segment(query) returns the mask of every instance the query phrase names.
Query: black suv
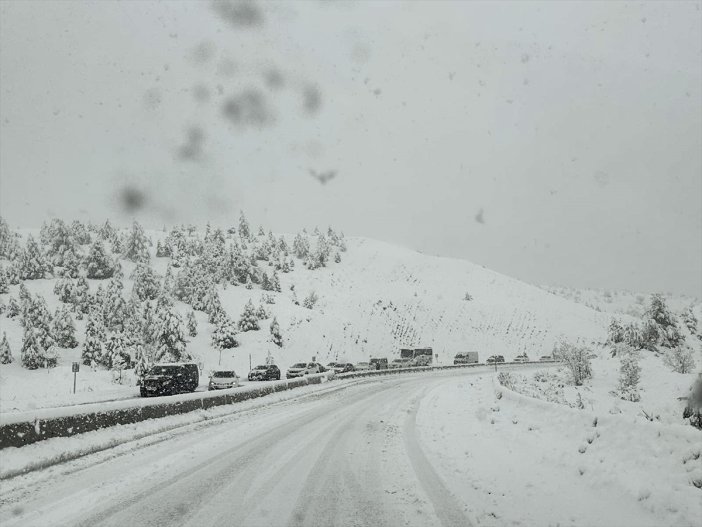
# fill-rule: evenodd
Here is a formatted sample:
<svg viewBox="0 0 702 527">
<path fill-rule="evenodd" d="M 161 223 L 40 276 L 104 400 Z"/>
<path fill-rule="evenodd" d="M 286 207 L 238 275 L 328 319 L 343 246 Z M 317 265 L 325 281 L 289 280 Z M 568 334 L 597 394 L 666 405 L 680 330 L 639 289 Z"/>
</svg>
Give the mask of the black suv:
<svg viewBox="0 0 702 527">
<path fill-rule="evenodd" d="M 281 374 L 279 367 L 276 365 L 259 365 L 249 372 L 248 376 L 248 380 L 251 381 L 276 380 L 280 380 Z"/>
<path fill-rule="evenodd" d="M 388 369 L 388 358 L 370 358 L 369 369 L 372 370 L 377 370 Z"/>
<path fill-rule="evenodd" d="M 158 364 L 153 366 L 145 375 L 141 382 L 140 393 L 141 397 L 147 397 L 151 395 L 169 395 L 186 392 L 194 392 L 199 384 L 199 371 L 197 365 L 193 363 L 174 363 L 170 364 Z"/>
</svg>

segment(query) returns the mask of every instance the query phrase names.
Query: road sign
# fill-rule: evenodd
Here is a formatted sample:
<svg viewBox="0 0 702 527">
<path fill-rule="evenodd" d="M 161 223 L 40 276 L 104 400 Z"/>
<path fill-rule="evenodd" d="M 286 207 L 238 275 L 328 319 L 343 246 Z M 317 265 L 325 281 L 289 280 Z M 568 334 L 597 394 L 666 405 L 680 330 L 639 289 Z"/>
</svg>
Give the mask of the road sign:
<svg viewBox="0 0 702 527">
<path fill-rule="evenodd" d="M 79 372 L 79 362 L 73 362 L 72 365 L 72 372 L 75 373 Z"/>
</svg>

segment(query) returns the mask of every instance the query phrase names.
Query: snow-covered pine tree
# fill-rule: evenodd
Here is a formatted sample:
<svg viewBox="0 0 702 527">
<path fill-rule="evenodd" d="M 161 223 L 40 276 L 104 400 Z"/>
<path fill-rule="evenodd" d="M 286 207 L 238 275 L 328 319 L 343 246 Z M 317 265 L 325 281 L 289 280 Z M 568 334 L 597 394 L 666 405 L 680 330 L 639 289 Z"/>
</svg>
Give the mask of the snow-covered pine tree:
<svg viewBox="0 0 702 527">
<path fill-rule="evenodd" d="M 84 224 L 78 220 L 74 220 L 71 225 L 70 229 L 73 237 L 76 243 L 80 245 L 86 245 L 91 243 L 91 238 L 89 233 Z"/>
<path fill-rule="evenodd" d="M 270 315 L 266 310 L 264 306 L 265 305 L 261 305 L 257 308 L 256 313 L 256 315 L 258 319 L 259 320 L 263 320 L 268 319 Z"/>
<path fill-rule="evenodd" d="M 136 221 L 134 221 L 129 234 L 124 244 L 123 257 L 134 262 L 141 263 L 147 263 L 150 259 L 148 248 L 148 241 L 141 225 Z"/>
<path fill-rule="evenodd" d="M 245 288 L 248 290 L 252 290 L 253 288 L 253 286 L 250 274 L 247 274 Z"/>
<path fill-rule="evenodd" d="M 618 319 L 612 317 L 608 330 L 608 342 L 611 344 L 616 344 L 624 341 L 624 329 L 621 325 Z"/>
<path fill-rule="evenodd" d="M 125 324 L 128 314 L 127 303 L 123 296 L 123 290 L 124 286 L 121 281 L 113 278 L 108 284 L 106 291 L 102 309 L 105 325 L 108 330 L 115 332 L 123 332 Z"/>
<path fill-rule="evenodd" d="M 108 255 L 101 239 L 96 239 L 91 246 L 89 253 L 85 261 L 85 263 L 87 270 L 87 278 L 92 279 L 107 279 L 112 277 L 114 273 L 115 264 Z"/>
<path fill-rule="evenodd" d="M 76 329 L 69 311 L 65 306 L 60 306 L 55 313 L 52 328 L 52 334 L 57 346 L 61 348 L 72 349 L 78 347 L 78 342 L 75 337 Z"/>
<path fill-rule="evenodd" d="M 262 273 L 261 282 L 261 288 L 266 291 L 271 291 L 273 290 L 272 285 L 267 273 L 265 271 Z"/>
<path fill-rule="evenodd" d="M 271 290 L 275 291 L 276 292 L 281 292 L 281 286 L 279 277 L 276 271 L 274 269 L 271 279 Z"/>
<path fill-rule="evenodd" d="M 71 301 L 77 313 L 87 314 L 90 306 L 89 289 L 89 285 L 87 281 L 84 277 L 80 277 L 75 283 L 72 288 L 71 295 Z"/>
<path fill-rule="evenodd" d="M 238 346 L 238 342 L 236 338 L 237 330 L 235 323 L 226 315 L 218 319 L 212 334 L 212 346 L 218 349 L 230 349 Z"/>
<path fill-rule="evenodd" d="M 110 242 L 117 237 L 117 232 L 108 220 L 107 220 L 100 229 L 99 234 L 102 239 Z"/>
<path fill-rule="evenodd" d="M 162 305 L 156 314 L 155 327 L 155 360 L 159 362 L 179 362 L 191 359 L 186 350 L 186 341 L 183 321 L 180 315 L 172 305 Z"/>
<path fill-rule="evenodd" d="M 668 350 L 664 356 L 663 361 L 667 365 L 675 372 L 683 374 L 692 372 L 694 369 L 696 364 L 694 359 L 692 347 L 684 343 Z"/>
<path fill-rule="evenodd" d="M 7 308 L 6 313 L 7 318 L 14 318 L 20 315 L 22 310 L 19 302 L 16 298 L 11 296 L 9 299 Z"/>
<path fill-rule="evenodd" d="M 38 244 L 30 234 L 27 239 L 25 250 L 21 253 L 19 266 L 20 278 L 23 280 L 32 280 L 45 278 L 48 265 L 48 263 L 44 257 Z"/>
<path fill-rule="evenodd" d="M 239 234 L 241 239 L 249 239 L 251 235 L 250 231 L 250 227 L 248 222 L 245 216 L 243 211 L 241 211 L 239 221 Z"/>
<path fill-rule="evenodd" d="M 77 253 L 77 245 L 69 228 L 61 219 L 54 219 L 51 223 L 49 239 L 46 245 L 46 256 L 52 265 L 58 267 L 65 267 L 67 260 L 74 266 L 78 258 Z"/>
<path fill-rule="evenodd" d="M 316 251 L 314 257 L 317 262 L 318 267 L 322 267 L 326 266 L 330 255 L 331 249 L 328 243 L 324 234 L 320 234 L 318 238 Z"/>
<path fill-rule="evenodd" d="M 295 237 L 293 243 L 293 252 L 297 258 L 301 259 L 305 259 L 309 255 L 310 249 L 310 244 L 307 236 L 299 233 Z"/>
<path fill-rule="evenodd" d="M 63 303 L 72 303 L 74 285 L 73 281 L 69 278 L 61 278 L 55 282 L 53 290 L 59 301 Z"/>
<path fill-rule="evenodd" d="M 118 257 L 123 253 L 124 249 L 124 244 L 122 236 L 118 232 L 110 243 L 110 249 L 113 254 L 118 262 Z"/>
<path fill-rule="evenodd" d="M 168 257 L 170 256 L 170 252 L 167 245 L 163 244 L 162 244 L 160 240 L 157 241 L 156 250 L 156 257 Z"/>
<path fill-rule="evenodd" d="M 131 277 L 134 281 L 132 292 L 140 301 L 149 300 L 155 300 L 158 296 L 160 292 L 160 285 L 158 277 L 152 268 L 148 264 L 138 263 Z"/>
<path fill-rule="evenodd" d="M 680 332 L 678 327 L 676 318 L 668 308 L 662 295 L 658 294 L 651 295 L 649 306 L 644 314 L 645 320 L 643 331 L 643 339 L 646 344 L 647 349 L 655 351 L 657 346 L 671 348 L 675 348 L 683 342 L 684 338 Z"/>
<path fill-rule="evenodd" d="M 37 369 L 43 365 L 43 355 L 45 350 L 41 347 L 33 329 L 30 327 L 25 328 L 25 329 L 21 353 L 21 362 L 23 367 L 32 370 Z"/>
<path fill-rule="evenodd" d="M 84 365 L 90 365 L 93 363 L 99 363 L 102 361 L 103 349 L 103 343 L 105 339 L 105 332 L 101 316 L 96 313 L 91 313 L 88 318 L 86 328 L 86 335 L 82 349 L 81 360 Z"/>
<path fill-rule="evenodd" d="M 194 310 L 190 310 L 187 315 L 187 322 L 188 334 L 191 338 L 197 336 L 197 322 Z"/>
<path fill-rule="evenodd" d="M 8 251 L 12 242 L 14 238 L 14 235 L 5 219 L 0 216 L 0 257 L 11 259 Z"/>
<path fill-rule="evenodd" d="M 14 360 L 5 332 L 3 332 L 3 337 L 1 342 L 0 340 L 0 364 L 9 364 Z"/>
<path fill-rule="evenodd" d="M 11 261 L 6 271 L 9 284 L 11 285 L 15 285 L 19 284 L 21 280 L 20 275 L 20 266 L 19 257 L 17 257 Z"/>
<path fill-rule="evenodd" d="M 256 310 L 251 299 L 249 299 L 241 316 L 238 325 L 240 330 L 244 332 L 252 330 L 258 330 L 260 329 L 256 312 Z"/>
<path fill-rule="evenodd" d="M 0 265 L 0 294 L 5 294 L 9 293 L 9 282 L 7 274 L 5 270 L 4 266 Z"/>
<path fill-rule="evenodd" d="M 212 286 L 209 291 L 205 299 L 205 311 L 208 315 L 208 323 L 215 323 L 220 317 L 226 315 L 220 299 L 219 295 L 214 286 Z"/>
<path fill-rule="evenodd" d="M 147 373 L 154 363 L 153 358 L 154 351 L 152 347 L 148 345 L 138 344 L 135 347 L 135 375 L 138 377 L 142 377 Z"/>
<path fill-rule="evenodd" d="M 100 363 L 108 369 L 113 369 L 115 365 L 124 361 L 126 353 L 126 349 L 124 335 L 120 332 L 109 333 L 104 346 L 104 352 L 102 355 Z"/>
<path fill-rule="evenodd" d="M 279 324 L 276 317 L 274 317 L 270 325 L 271 340 L 276 346 L 281 347 L 283 346 L 283 338 L 280 329 Z"/>
</svg>

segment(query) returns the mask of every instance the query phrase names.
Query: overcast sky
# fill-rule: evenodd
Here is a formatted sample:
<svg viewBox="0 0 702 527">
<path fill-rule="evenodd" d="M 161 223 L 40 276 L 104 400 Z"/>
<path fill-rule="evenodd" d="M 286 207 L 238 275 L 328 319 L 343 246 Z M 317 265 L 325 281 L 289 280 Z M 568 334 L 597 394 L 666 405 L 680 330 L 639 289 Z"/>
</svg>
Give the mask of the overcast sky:
<svg viewBox="0 0 702 527">
<path fill-rule="evenodd" d="M 240 208 L 255 222 L 280 232 L 294 232 L 304 226 L 336 226 L 348 234 L 373 237 L 433 254 L 464 258 L 530 282 L 589 287 L 659 290 L 702 296 L 702 16 L 700 3 L 614 3 L 332 2 L 232 4 L 173 2 L 0 2 L 0 210 L 13 225 L 37 226 L 51 216 L 102 221 L 109 216 L 126 223 L 132 213 L 149 226 L 186 222 L 236 224 Z M 125 188 L 144 197 L 142 208 L 124 210 Z"/>
</svg>

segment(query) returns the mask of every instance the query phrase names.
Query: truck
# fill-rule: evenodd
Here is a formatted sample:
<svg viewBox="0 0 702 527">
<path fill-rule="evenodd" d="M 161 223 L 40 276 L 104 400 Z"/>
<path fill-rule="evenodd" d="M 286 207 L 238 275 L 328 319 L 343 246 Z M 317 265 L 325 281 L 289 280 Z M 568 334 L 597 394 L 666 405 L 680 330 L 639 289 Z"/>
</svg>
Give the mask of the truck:
<svg viewBox="0 0 702 527">
<path fill-rule="evenodd" d="M 462 352 L 456 354 L 454 358 L 454 365 L 465 364 L 471 364 L 478 363 L 479 359 L 478 352 Z"/>
</svg>

